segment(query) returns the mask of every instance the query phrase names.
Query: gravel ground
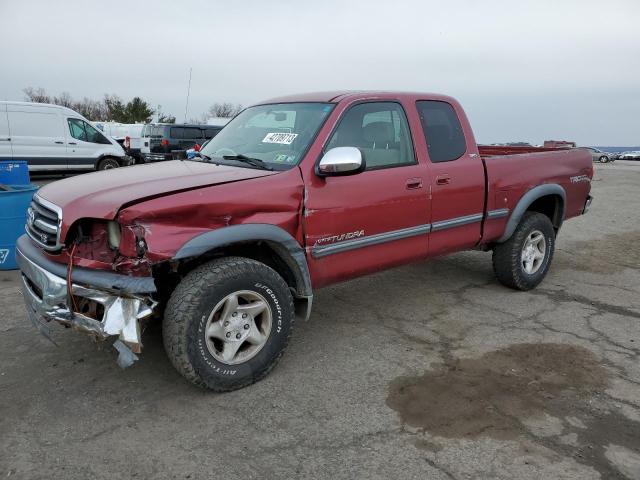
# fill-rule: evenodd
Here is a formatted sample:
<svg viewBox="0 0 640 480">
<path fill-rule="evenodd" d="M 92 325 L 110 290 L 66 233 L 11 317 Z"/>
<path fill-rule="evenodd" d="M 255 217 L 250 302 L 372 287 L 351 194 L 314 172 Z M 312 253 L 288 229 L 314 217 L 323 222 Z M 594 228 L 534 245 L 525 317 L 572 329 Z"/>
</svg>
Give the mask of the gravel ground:
<svg viewBox="0 0 640 480">
<path fill-rule="evenodd" d="M 563 226 L 550 274 L 537 290 L 521 294 L 501 287 L 493 277 L 489 253 L 466 252 L 358 279 L 317 292 L 311 321 L 298 324 L 285 357 L 268 378 L 252 387 L 226 394 L 211 394 L 189 385 L 173 370 L 163 352 L 159 327 L 145 331 L 145 350 L 136 366 L 121 372 L 110 347 L 99 350 L 89 339 L 75 332 L 60 332 L 58 348 L 37 334 L 25 317 L 16 272 L 0 272 L 0 477 L 37 479 L 188 478 L 288 478 L 553 479 L 640 478 L 640 162 L 620 162 L 596 166 L 593 210 Z"/>
</svg>

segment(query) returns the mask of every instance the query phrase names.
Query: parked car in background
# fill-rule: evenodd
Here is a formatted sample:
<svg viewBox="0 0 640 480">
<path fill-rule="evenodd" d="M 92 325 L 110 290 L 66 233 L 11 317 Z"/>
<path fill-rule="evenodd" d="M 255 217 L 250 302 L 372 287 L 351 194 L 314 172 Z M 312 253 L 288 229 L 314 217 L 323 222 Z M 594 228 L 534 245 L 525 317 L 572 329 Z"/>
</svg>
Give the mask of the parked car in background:
<svg viewBox="0 0 640 480">
<path fill-rule="evenodd" d="M 624 152 L 620 154 L 619 159 L 628 160 L 640 160 L 640 151 L 630 151 L 628 152 Z"/>
<path fill-rule="evenodd" d="M 603 163 L 613 162 L 614 158 L 609 153 L 605 152 L 593 147 L 578 147 L 584 150 L 589 151 L 592 156 L 592 161 L 597 161 Z"/>
<path fill-rule="evenodd" d="M 142 162 L 141 148 L 142 144 L 142 134 L 145 124 L 127 124 L 115 122 L 92 122 L 92 124 L 106 135 L 116 140 L 123 148 L 126 154 L 135 159 L 137 163 Z"/>
<path fill-rule="evenodd" d="M 128 165 L 131 161 L 117 141 L 102 133 L 80 114 L 66 107 L 40 103 L 0 101 L 0 160 L 27 160 L 30 171 L 93 170 L 104 170 Z"/>
<path fill-rule="evenodd" d="M 217 126 L 222 127 L 226 125 L 231 119 L 232 118 L 224 117 L 211 117 L 207 119 L 207 125 L 213 126 Z"/>
<path fill-rule="evenodd" d="M 206 140 L 213 138 L 224 127 L 215 125 L 181 124 L 150 124 L 145 126 L 142 132 L 142 137 L 141 154 L 144 162 L 150 162 L 168 160 L 173 158 L 172 151 L 185 151 L 191 149 L 197 144 L 201 145 Z"/>
</svg>

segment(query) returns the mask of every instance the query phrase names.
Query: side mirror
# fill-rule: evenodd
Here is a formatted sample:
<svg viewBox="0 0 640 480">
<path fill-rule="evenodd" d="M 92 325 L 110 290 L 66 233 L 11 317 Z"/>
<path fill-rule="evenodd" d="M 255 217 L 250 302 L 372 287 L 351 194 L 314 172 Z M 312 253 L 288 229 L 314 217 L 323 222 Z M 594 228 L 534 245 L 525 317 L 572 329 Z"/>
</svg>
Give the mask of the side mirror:
<svg viewBox="0 0 640 480">
<path fill-rule="evenodd" d="M 335 147 L 325 153 L 321 159 L 317 167 L 317 175 L 322 176 L 331 176 L 350 175 L 360 173 L 366 168 L 366 164 L 359 149 L 355 147 Z"/>
</svg>

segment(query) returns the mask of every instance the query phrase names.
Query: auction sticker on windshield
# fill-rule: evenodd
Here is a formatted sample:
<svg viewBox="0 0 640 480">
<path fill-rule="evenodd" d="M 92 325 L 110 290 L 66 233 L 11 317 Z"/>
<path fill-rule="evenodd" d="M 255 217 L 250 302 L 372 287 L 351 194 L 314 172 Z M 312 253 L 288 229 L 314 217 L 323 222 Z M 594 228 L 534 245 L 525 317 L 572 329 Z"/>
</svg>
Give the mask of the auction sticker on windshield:
<svg viewBox="0 0 640 480">
<path fill-rule="evenodd" d="M 268 133 L 261 142 L 263 143 L 267 143 L 284 144 L 288 145 L 292 143 L 299 134 L 287 133 L 279 133 Z"/>
</svg>

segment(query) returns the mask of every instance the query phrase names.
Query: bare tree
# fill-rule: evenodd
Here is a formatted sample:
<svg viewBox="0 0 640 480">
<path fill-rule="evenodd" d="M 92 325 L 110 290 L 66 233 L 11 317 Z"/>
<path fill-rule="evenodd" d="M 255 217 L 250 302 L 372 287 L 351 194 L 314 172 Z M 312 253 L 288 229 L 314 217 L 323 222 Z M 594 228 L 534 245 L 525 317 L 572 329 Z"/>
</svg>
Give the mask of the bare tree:
<svg viewBox="0 0 640 480">
<path fill-rule="evenodd" d="M 207 124 L 208 118 L 214 115 L 207 113 L 206 112 L 196 117 L 190 117 L 187 121 L 186 123 L 197 124 Z"/>
<path fill-rule="evenodd" d="M 73 108 L 73 104 L 74 104 L 73 100 L 69 92 L 63 92 L 58 96 L 54 96 L 53 98 L 53 102 L 54 104 L 70 108 Z"/>
<path fill-rule="evenodd" d="M 25 96 L 25 100 L 30 102 L 41 103 L 52 103 L 52 99 L 46 92 L 44 88 L 40 87 L 36 88 L 30 86 L 23 89 Z"/>
<path fill-rule="evenodd" d="M 104 102 L 98 101 L 85 97 L 82 100 L 74 101 L 71 108 L 92 121 L 107 120 L 108 115 L 108 111 Z"/>
<path fill-rule="evenodd" d="M 209 108 L 208 112 L 209 116 L 214 117 L 229 118 L 234 116 L 242 110 L 242 104 L 235 104 L 227 102 L 220 103 L 216 102 Z"/>
</svg>

